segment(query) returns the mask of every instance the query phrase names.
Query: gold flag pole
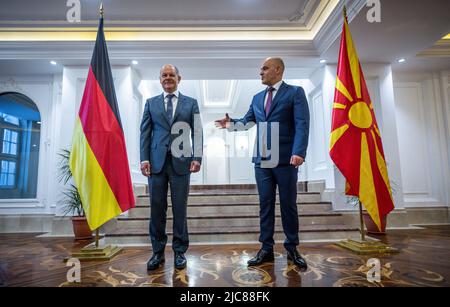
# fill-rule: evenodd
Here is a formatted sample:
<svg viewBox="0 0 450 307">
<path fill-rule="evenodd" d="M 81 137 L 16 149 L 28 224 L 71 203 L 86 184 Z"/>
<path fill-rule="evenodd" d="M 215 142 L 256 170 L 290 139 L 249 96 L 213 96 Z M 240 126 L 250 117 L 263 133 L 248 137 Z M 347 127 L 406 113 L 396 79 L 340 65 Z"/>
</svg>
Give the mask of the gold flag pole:
<svg viewBox="0 0 450 307">
<path fill-rule="evenodd" d="M 335 244 L 339 246 L 350 250 L 358 254 L 383 254 L 398 253 L 399 250 L 379 241 L 371 240 L 367 240 L 365 234 L 365 230 L 363 216 L 362 203 L 358 200 L 359 208 L 360 228 L 361 240 L 345 239 Z"/>
<path fill-rule="evenodd" d="M 364 224 L 363 217 L 362 205 L 358 198 L 359 209 L 360 221 L 360 222 L 361 241 L 366 241 L 365 236 Z"/>
<path fill-rule="evenodd" d="M 121 247 L 115 246 L 108 244 L 99 244 L 99 229 L 97 228 L 95 232 L 95 241 L 87 245 L 77 252 L 73 252 L 70 258 L 75 258 L 81 261 L 98 260 L 110 260 L 123 249 Z M 65 258 L 64 261 L 67 261 L 69 258 Z"/>
<path fill-rule="evenodd" d="M 98 248 L 99 244 L 99 230 L 97 227 L 95 237 L 95 247 Z"/>
</svg>

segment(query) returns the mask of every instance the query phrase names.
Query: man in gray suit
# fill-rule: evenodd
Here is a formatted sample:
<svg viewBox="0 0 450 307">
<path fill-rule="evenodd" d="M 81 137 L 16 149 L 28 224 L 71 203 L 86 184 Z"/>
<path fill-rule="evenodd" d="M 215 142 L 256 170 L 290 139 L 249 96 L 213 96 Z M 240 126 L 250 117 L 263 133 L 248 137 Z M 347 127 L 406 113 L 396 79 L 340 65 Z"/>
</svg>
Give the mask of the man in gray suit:
<svg viewBox="0 0 450 307">
<path fill-rule="evenodd" d="M 198 103 L 195 99 L 182 95 L 178 90 L 178 85 L 181 79 L 178 69 L 172 65 L 164 65 L 160 71 L 160 81 L 164 92 L 160 95 L 148 99 L 146 103 L 141 124 L 140 149 L 141 171 L 144 176 L 148 177 L 150 190 L 151 212 L 149 230 L 153 253 L 147 264 L 147 270 L 157 269 L 165 260 L 164 252 L 167 241 L 166 226 L 166 221 L 168 186 L 170 184 L 173 217 L 173 233 L 172 248 L 174 252 L 174 267 L 181 270 L 186 267 L 186 259 L 184 255 L 189 245 L 187 222 L 187 204 L 189 189 L 190 173 L 198 172 L 201 166 L 202 148 L 202 126 L 200 118 Z"/>
</svg>

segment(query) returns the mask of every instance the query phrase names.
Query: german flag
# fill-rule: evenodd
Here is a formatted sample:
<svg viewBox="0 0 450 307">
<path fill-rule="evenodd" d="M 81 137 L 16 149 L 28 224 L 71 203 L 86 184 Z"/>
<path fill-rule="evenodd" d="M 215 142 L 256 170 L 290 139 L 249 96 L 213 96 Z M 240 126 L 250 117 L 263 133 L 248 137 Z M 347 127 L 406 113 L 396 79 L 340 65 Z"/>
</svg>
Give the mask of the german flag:
<svg viewBox="0 0 450 307">
<path fill-rule="evenodd" d="M 357 196 L 381 231 L 382 225 L 381 218 L 389 213 L 394 207 L 392 195 L 380 133 L 375 116 L 373 105 L 370 98 L 364 77 L 348 25 L 347 17 L 345 15 L 338 62 L 336 86 L 333 106 L 331 139 L 330 144 L 330 156 L 347 181 L 346 194 Z"/>
<path fill-rule="evenodd" d="M 119 113 L 108 54 L 103 29 L 103 15 L 100 20 L 96 41 L 86 83 L 80 108 L 74 130 L 70 160 L 70 168 L 81 198 L 82 204 L 91 230 L 96 229 L 109 220 L 133 207 L 136 201 L 133 194 L 129 167 L 123 130 Z"/>
</svg>

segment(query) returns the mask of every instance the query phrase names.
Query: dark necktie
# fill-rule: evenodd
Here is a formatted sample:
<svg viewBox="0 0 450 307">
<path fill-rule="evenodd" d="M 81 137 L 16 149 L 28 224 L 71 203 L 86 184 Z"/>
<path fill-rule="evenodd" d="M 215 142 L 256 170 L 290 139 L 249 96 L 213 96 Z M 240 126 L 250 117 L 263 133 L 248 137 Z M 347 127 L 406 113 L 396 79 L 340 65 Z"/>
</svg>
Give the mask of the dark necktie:
<svg viewBox="0 0 450 307">
<path fill-rule="evenodd" d="M 273 91 L 276 89 L 272 87 L 269 87 L 267 90 L 267 95 L 268 95 L 265 109 L 266 117 L 268 116 L 271 106 L 273 95 Z"/>
<path fill-rule="evenodd" d="M 174 94 L 170 94 L 165 97 L 168 99 L 167 103 L 166 114 L 169 121 L 170 124 L 172 122 L 173 112 L 173 105 L 172 100 L 175 95 Z"/>
</svg>

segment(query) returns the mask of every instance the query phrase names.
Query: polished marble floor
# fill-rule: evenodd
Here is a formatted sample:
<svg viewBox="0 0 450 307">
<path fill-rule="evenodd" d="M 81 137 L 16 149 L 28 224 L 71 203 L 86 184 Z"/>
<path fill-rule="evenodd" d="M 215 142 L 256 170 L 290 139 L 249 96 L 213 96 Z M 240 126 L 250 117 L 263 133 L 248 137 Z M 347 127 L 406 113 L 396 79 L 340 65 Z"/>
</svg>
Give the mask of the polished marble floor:
<svg viewBox="0 0 450 307">
<path fill-rule="evenodd" d="M 187 254 L 188 266 L 183 270 L 175 270 L 173 264 L 173 254 L 169 245 L 166 249 L 166 263 L 158 269 L 150 272 L 146 272 L 146 262 L 150 254 L 149 248 L 145 247 L 126 248 L 110 261 L 90 261 L 81 263 L 81 283 L 67 282 L 67 273 L 70 267 L 66 267 L 63 259 L 90 242 L 86 241 L 75 242 L 70 238 L 41 238 L 34 234 L 0 234 L 0 286 L 57 286 L 168 287 L 239 287 L 243 286 L 286 287 L 314 287 L 318 286 L 335 287 L 367 286 L 371 287 L 424 286 L 435 287 L 450 286 L 450 226 L 428 226 L 424 229 L 412 230 L 390 230 L 387 235 L 378 238 L 390 245 L 400 249 L 400 253 L 389 255 L 374 255 L 360 256 L 331 243 L 304 243 L 298 247 L 310 266 L 306 272 L 302 272 L 286 261 L 286 254 L 281 244 L 276 245 L 274 262 L 251 268 L 246 267 L 246 261 L 256 253 L 259 248 L 258 244 L 234 245 L 195 245 L 190 247 Z M 367 263 L 372 257 L 380 260 L 380 282 L 367 280 L 367 272 L 373 267 Z"/>
</svg>

